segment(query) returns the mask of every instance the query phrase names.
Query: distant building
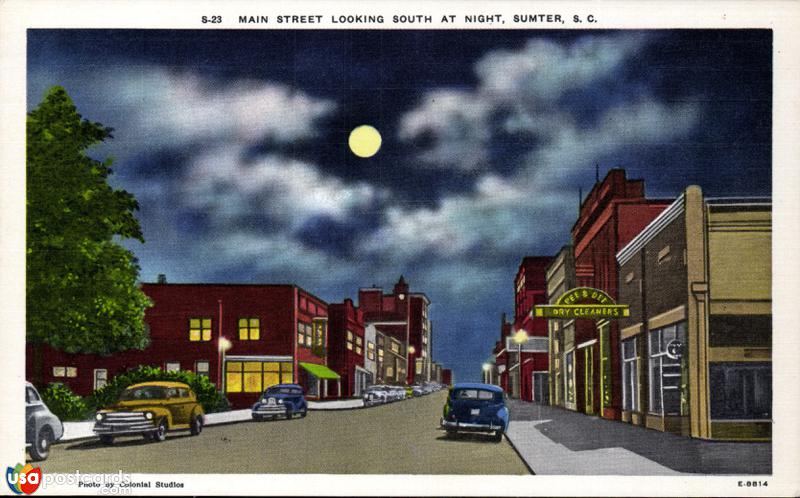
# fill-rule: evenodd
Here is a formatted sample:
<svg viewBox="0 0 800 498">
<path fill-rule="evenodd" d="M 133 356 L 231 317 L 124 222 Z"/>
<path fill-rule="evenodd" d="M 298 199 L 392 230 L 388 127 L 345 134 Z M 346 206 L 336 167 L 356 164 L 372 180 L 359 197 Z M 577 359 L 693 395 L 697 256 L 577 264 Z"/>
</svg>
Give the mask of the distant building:
<svg viewBox="0 0 800 498">
<path fill-rule="evenodd" d="M 704 199 L 699 187 L 691 186 L 616 254 L 619 265 L 619 301 L 630 305 L 630 316 L 621 320 L 621 363 L 618 371 L 622 386 L 622 421 L 704 439 L 723 439 L 770 440 L 772 427 L 771 302 L 771 201 L 767 199 Z"/>
<path fill-rule="evenodd" d="M 143 284 L 142 289 L 155 305 L 145 311 L 145 321 L 149 329 L 151 344 L 143 350 L 131 350 L 107 356 L 63 353 L 49 348 L 44 349 L 45 383 L 61 381 L 82 397 L 103 386 L 114 376 L 138 365 L 154 365 L 169 371 L 187 370 L 206 376 L 222 390 L 235 408 L 249 407 L 266 387 L 279 383 L 296 382 L 302 385 L 310 398 L 317 399 L 338 393 L 339 375 L 327 367 L 325 355 L 328 338 L 328 304 L 300 287 L 289 285 L 169 284 L 164 280 L 159 284 Z M 30 351 L 26 375 L 31 376 Z"/>
<path fill-rule="evenodd" d="M 442 369 L 442 381 L 441 379 L 442 384 L 450 386 L 453 385 L 454 380 L 453 377 L 451 369 Z"/>
<path fill-rule="evenodd" d="M 385 357 L 381 362 L 384 369 L 377 374 L 386 382 L 401 383 L 426 382 L 430 380 L 431 366 L 432 326 L 428 316 L 430 301 L 424 293 L 409 293 L 409 287 L 402 275 L 395 285 L 391 294 L 384 294 L 382 289 L 375 287 L 359 289 L 359 308 L 363 314 L 365 325 L 373 325 L 380 334 L 376 336 L 376 342 L 384 342 L 376 347 L 384 351 L 383 355 L 392 354 L 393 358 Z"/>
<path fill-rule="evenodd" d="M 510 362 L 507 369 L 511 383 L 510 396 L 528 401 L 548 403 L 549 394 L 548 349 L 548 327 L 546 319 L 533 317 L 531 311 L 534 305 L 547 303 L 546 270 L 552 258 L 541 256 L 528 256 L 523 259 L 514 280 L 515 298 L 515 317 L 511 336 L 506 338 L 505 348 Z"/>
<path fill-rule="evenodd" d="M 370 343 L 373 357 L 375 347 L 374 340 L 368 343 L 365 337 L 365 330 L 362 311 L 354 307 L 352 299 L 346 299 L 341 303 L 329 304 L 328 309 L 328 345 L 327 352 L 328 366 L 341 376 L 342 395 L 346 397 L 359 396 L 366 387 L 373 383 L 373 373 L 365 367 L 365 358 L 368 353 L 368 347 Z"/>
</svg>

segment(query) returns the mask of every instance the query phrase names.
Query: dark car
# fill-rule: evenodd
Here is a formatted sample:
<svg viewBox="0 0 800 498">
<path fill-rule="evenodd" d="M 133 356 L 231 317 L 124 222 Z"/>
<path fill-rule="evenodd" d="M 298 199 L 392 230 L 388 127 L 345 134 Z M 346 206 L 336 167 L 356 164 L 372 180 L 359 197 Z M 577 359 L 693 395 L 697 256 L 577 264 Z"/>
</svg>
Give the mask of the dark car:
<svg viewBox="0 0 800 498">
<path fill-rule="evenodd" d="M 299 414 L 301 418 L 306 416 L 308 408 L 307 403 L 304 397 L 302 387 L 296 384 L 280 384 L 269 387 L 252 407 L 252 419 L 259 420 L 267 418 L 273 419 L 279 416 L 284 416 L 288 419 L 292 418 L 294 414 Z"/>
<path fill-rule="evenodd" d="M 461 383 L 455 385 L 450 389 L 443 411 L 441 426 L 446 431 L 448 436 L 452 436 L 459 432 L 476 432 L 493 434 L 495 440 L 500 442 L 508 426 L 508 410 L 505 403 L 505 393 L 500 387 L 494 385 L 478 383 Z"/>
<path fill-rule="evenodd" d="M 57 416 L 52 413 L 42 400 L 39 394 L 31 383 L 26 382 L 25 392 L 26 400 L 26 446 L 33 461 L 39 461 L 44 460 L 48 457 L 51 444 L 61 438 L 63 434 L 63 425 Z"/>
</svg>

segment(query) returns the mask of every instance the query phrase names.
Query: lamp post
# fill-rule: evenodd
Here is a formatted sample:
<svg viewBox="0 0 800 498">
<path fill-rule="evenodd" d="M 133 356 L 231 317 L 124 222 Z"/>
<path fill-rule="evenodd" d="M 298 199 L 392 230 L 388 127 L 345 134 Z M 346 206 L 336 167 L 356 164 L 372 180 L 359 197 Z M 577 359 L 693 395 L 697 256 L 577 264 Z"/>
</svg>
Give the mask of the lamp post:
<svg viewBox="0 0 800 498">
<path fill-rule="evenodd" d="M 221 335 L 218 341 L 218 373 L 217 377 L 218 383 L 218 389 L 224 393 L 223 385 L 222 370 L 222 364 L 224 363 L 226 351 L 230 349 L 232 345 L 231 341 Z"/>
<path fill-rule="evenodd" d="M 489 363 L 484 363 L 482 366 L 483 371 L 484 375 L 484 383 L 488 383 L 487 384 L 491 383 L 489 377 L 491 366 Z"/>
<path fill-rule="evenodd" d="M 528 334 L 524 329 L 520 329 L 514 334 L 513 340 L 518 346 L 518 355 L 517 370 L 518 382 L 519 398 L 522 399 L 522 391 L 521 354 L 521 350 L 522 344 L 528 341 Z"/>
<path fill-rule="evenodd" d="M 416 362 L 412 363 L 412 356 L 416 351 L 414 345 L 409 345 L 407 349 L 407 369 L 410 370 L 413 368 L 413 375 L 411 375 L 412 379 L 416 379 Z M 408 374 L 406 378 L 406 384 L 408 379 Z"/>
</svg>

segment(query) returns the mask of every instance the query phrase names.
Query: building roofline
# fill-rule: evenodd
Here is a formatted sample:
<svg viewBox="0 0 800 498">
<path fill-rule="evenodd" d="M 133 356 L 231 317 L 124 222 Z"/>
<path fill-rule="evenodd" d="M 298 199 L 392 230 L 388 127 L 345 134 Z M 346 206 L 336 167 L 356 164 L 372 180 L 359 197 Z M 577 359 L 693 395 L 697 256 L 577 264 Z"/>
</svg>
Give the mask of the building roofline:
<svg viewBox="0 0 800 498">
<path fill-rule="evenodd" d="M 245 287 L 260 288 L 278 288 L 297 289 L 309 296 L 319 301 L 323 302 L 326 306 L 330 304 L 327 300 L 323 299 L 309 291 L 295 284 L 261 284 L 239 283 L 171 283 L 143 282 L 140 284 L 156 287 L 180 286 L 193 287 L 218 287 L 241 288 Z"/>
</svg>

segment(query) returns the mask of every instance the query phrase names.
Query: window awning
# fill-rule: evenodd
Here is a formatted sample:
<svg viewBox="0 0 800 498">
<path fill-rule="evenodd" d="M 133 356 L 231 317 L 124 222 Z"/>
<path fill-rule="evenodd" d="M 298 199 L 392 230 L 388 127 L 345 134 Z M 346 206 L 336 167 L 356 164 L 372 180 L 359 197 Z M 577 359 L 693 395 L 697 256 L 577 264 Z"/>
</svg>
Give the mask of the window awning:
<svg viewBox="0 0 800 498">
<path fill-rule="evenodd" d="M 299 365 L 308 372 L 314 376 L 321 379 L 339 379 L 340 377 L 337 373 L 330 369 L 326 366 L 312 363 L 300 362 Z"/>
</svg>

